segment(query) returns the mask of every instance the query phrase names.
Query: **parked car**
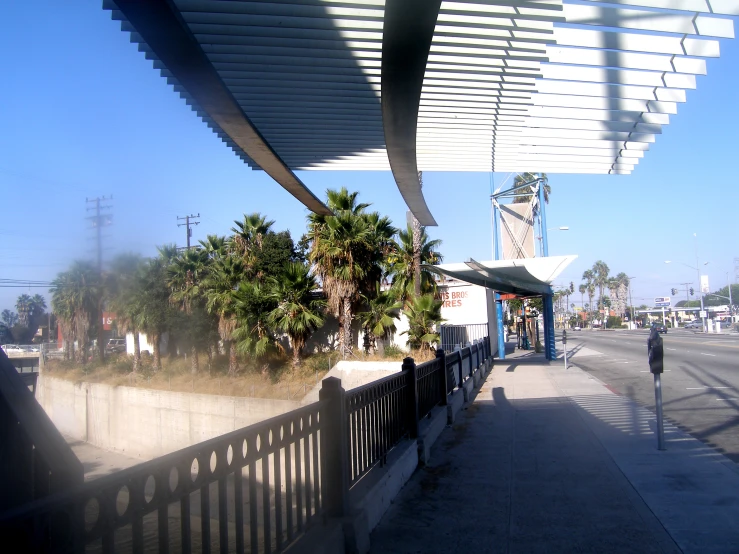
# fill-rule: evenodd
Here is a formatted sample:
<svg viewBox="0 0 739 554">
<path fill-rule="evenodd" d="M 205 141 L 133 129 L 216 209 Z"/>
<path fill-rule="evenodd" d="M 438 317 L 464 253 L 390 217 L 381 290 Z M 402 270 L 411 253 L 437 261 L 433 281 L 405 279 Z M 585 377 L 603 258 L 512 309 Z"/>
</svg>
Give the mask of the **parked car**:
<svg viewBox="0 0 739 554">
<path fill-rule="evenodd" d="M 698 321 L 690 321 L 685 324 L 684 328 L 687 329 L 701 329 L 704 327 L 703 326 L 702 322 Z"/>
<path fill-rule="evenodd" d="M 667 328 L 664 323 L 658 322 L 653 322 L 651 326 L 651 328 L 656 329 L 658 333 L 662 333 L 666 334 L 667 332 Z"/>
<path fill-rule="evenodd" d="M 126 351 L 126 340 L 122 338 L 117 338 L 113 339 L 109 339 L 105 349 L 107 353 L 121 353 Z"/>
</svg>

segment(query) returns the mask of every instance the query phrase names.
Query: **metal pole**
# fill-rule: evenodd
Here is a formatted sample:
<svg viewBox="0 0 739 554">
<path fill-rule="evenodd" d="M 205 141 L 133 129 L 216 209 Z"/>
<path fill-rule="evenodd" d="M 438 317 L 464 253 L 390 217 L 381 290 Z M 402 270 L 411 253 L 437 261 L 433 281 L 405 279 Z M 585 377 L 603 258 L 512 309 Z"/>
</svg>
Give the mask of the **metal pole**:
<svg viewBox="0 0 739 554">
<path fill-rule="evenodd" d="M 493 227 L 494 225 L 493 242 L 494 250 L 493 252 L 494 256 L 494 260 L 501 260 L 500 249 L 500 235 L 499 231 L 500 227 L 500 216 L 499 211 L 497 207 L 494 202 L 493 207 Z"/>
<path fill-rule="evenodd" d="M 542 241 L 543 255 L 544 257 L 548 257 L 548 245 L 547 228 L 545 208 L 545 181 L 540 179 L 538 192 L 539 200 L 540 220 Z"/>
<path fill-rule="evenodd" d="M 566 331 L 567 330 L 563 331 L 563 340 L 564 360 L 564 365 L 565 369 L 568 369 L 567 354 L 567 346 L 566 348 L 567 340 L 567 336 Z"/>
<path fill-rule="evenodd" d="M 661 384 L 661 376 L 658 372 L 654 374 L 655 398 L 656 405 L 657 425 L 658 445 L 658 449 L 662 451 L 666 450 L 664 440 L 663 414 Z"/>
</svg>

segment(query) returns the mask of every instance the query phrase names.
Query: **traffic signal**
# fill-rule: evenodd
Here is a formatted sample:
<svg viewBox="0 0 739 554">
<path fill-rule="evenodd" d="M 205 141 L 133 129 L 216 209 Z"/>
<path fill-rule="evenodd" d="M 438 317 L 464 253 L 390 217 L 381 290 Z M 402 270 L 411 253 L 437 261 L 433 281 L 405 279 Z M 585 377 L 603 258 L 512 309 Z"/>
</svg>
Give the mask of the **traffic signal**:
<svg viewBox="0 0 739 554">
<path fill-rule="evenodd" d="M 677 293 L 677 289 L 673 288 L 671 289 L 671 293 L 674 297 Z"/>
<path fill-rule="evenodd" d="M 689 290 L 690 295 L 693 296 L 694 294 L 694 289 L 692 286 Z"/>
<path fill-rule="evenodd" d="M 574 293 L 574 283 L 572 282 L 571 281 L 569 287 L 570 293 Z"/>
</svg>

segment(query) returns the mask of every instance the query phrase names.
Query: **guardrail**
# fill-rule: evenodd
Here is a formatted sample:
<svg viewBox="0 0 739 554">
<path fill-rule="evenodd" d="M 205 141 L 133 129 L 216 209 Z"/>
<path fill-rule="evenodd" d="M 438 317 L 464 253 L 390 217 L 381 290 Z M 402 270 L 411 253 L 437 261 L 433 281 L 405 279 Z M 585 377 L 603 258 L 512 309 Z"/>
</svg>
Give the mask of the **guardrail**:
<svg viewBox="0 0 739 554">
<path fill-rule="evenodd" d="M 310 524 L 324 519 L 317 516 L 345 517 L 350 513 L 349 492 L 374 466 L 385 464 L 392 449 L 406 438 L 419 438 L 419 423 L 437 407 L 446 405 L 454 387 L 449 378 L 458 367 L 461 385 L 491 354 L 485 340 L 448 355 L 439 350 L 435 359 L 416 366 L 412 358 L 406 358 L 399 373 L 347 392 L 336 377 L 324 379 L 318 402 L 150 461 L 49 496 L 0 512 L 0 535 L 18 551 L 79 553 L 86 550 L 182 552 L 243 551 L 271 553 L 284 550 L 306 531 Z M 14 386 L 43 413 L 14 370 Z M 5 471 L 1 485 L 11 481 L 11 474 Z M 0 439 L 1 452 L 8 454 L 8 446 Z M 7 384 L 0 379 L 0 390 L 5 396 Z M 46 457 L 49 444 L 40 448 Z"/>
<path fill-rule="evenodd" d="M 321 403 L 316 403 L 92 481 L 72 491 L 33 503 L 11 513 L 0 514 L 0 532 L 19 552 L 81 552 L 88 548 L 101 548 L 103 552 L 129 551 L 144 552 L 145 537 L 156 540 L 158 549 L 151 544 L 145 546 L 158 552 L 231 551 L 244 552 L 247 540 L 251 552 L 279 552 L 292 542 L 321 511 L 322 500 L 319 453 L 321 449 Z M 67 531 L 53 535 L 48 532 L 56 523 Z"/>
<path fill-rule="evenodd" d="M 0 351 L 0 482 L 2 489 L 0 496 L 0 512 L 74 486 L 83 481 L 83 467 L 66 442 L 37 401 L 25 381 L 26 377 L 21 376 L 5 354 Z M 35 385 L 36 374 L 23 374 L 31 375 Z"/>
</svg>

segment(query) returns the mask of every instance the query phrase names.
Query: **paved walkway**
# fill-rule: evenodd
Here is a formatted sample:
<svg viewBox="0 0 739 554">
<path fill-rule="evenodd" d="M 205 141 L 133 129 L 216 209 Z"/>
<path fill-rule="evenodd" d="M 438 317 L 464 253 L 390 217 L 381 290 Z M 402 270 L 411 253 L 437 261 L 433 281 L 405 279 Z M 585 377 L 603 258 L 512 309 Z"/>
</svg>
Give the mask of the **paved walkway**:
<svg viewBox="0 0 739 554">
<path fill-rule="evenodd" d="M 611 391 L 575 366 L 565 371 L 560 360 L 550 365 L 538 355 L 496 360 L 493 371 L 466 412 L 443 434 L 432 451 L 431 464 L 419 470 L 406 485 L 371 536 L 371 553 L 473 552 L 478 553 L 595 552 L 614 553 L 691 552 L 710 553 L 739 552 L 739 472 L 736 465 L 697 440 L 670 426 L 666 427 L 667 451 L 656 450 L 655 415 Z"/>
</svg>

